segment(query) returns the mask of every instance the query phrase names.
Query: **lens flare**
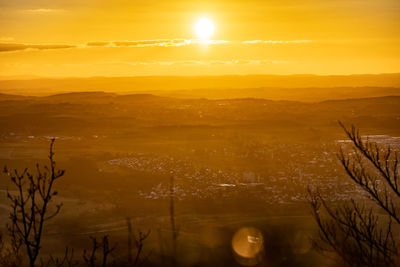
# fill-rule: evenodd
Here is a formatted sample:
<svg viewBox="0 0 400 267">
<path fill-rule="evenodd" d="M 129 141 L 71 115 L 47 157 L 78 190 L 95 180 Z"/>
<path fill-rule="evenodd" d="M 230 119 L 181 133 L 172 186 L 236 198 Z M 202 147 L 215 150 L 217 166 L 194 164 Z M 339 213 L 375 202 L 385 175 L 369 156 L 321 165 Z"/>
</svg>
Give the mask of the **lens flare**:
<svg viewBox="0 0 400 267">
<path fill-rule="evenodd" d="M 238 230 L 234 235 L 232 239 L 232 247 L 235 257 L 236 261 L 242 265 L 248 266 L 252 266 L 257 264 L 261 262 L 263 257 L 264 245 L 264 241 L 262 233 L 257 229 L 253 227 L 245 227 Z"/>
</svg>

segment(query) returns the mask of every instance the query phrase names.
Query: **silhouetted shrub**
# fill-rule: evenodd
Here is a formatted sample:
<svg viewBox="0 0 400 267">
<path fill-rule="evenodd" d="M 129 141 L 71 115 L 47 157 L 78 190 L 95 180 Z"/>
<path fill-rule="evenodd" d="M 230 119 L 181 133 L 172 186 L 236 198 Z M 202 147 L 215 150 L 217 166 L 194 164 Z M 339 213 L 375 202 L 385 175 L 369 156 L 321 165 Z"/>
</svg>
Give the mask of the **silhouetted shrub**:
<svg viewBox="0 0 400 267">
<path fill-rule="evenodd" d="M 361 204 L 354 200 L 337 205 L 328 202 L 318 190 L 309 189 L 310 202 L 313 214 L 319 229 L 319 239 L 315 241 L 315 246 L 322 252 L 333 252 L 348 266 L 399 266 L 399 240 L 396 234 L 396 228 L 400 225 L 399 204 L 400 197 L 399 172 L 399 154 L 388 146 L 387 147 L 362 139 L 357 129 L 353 125 L 350 130 L 340 123 L 346 134 L 351 141 L 353 148 L 352 153 L 345 153 L 341 147 L 338 157 L 350 179 L 360 187 L 379 208 L 383 215 L 379 215 L 373 207 Z"/>
</svg>

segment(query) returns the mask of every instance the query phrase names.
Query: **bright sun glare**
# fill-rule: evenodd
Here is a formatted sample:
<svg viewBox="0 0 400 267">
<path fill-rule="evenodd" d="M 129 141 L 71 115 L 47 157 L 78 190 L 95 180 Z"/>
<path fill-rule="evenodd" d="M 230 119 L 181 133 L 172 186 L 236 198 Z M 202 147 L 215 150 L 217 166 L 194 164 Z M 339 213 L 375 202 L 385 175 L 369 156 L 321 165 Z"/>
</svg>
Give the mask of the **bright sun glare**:
<svg viewBox="0 0 400 267">
<path fill-rule="evenodd" d="M 213 34 L 215 29 L 214 24 L 211 19 L 205 18 L 201 18 L 196 22 L 195 29 L 196 34 L 200 39 L 205 40 L 209 39 L 212 35 Z"/>
</svg>

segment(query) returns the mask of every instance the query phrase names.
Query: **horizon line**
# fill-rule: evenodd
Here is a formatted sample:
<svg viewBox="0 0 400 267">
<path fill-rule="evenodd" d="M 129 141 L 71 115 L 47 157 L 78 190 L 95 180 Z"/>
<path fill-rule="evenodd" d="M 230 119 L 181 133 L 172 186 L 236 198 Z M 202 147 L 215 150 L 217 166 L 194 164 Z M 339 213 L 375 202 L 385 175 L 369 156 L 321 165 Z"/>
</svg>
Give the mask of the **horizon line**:
<svg viewBox="0 0 400 267">
<path fill-rule="evenodd" d="M 125 75 L 105 76 L 107 75 L 85 76 L 45 76 L 24 74 L 18 75 L 10 75 L 0 76 L 0 81 L 13 80 L 25 80 L 48 79 L 55 79 L 53 80 L 62 79 L 81 79 L 104 78 L 148 78 L 152 77 L 163 78 L 171 77 L 182 78 L 208 77 L 234 77 L 265 76 L 288 77 L 302 77 L 300 76 L 308 77 L 318 77 L 347 76 L 370 76 L 393 75 L 400 75 L 400 71 L 398 72 L 393 72 L 371 73 L 362 73 L 340 74 L 322 74 L 304 73 L 282 74 L 267 74 L 269 73 L 261 74 L 227 74 L 211 75 L 213 74 L 205 75 L 130 75 L 132 76 Z"/>
</svg>

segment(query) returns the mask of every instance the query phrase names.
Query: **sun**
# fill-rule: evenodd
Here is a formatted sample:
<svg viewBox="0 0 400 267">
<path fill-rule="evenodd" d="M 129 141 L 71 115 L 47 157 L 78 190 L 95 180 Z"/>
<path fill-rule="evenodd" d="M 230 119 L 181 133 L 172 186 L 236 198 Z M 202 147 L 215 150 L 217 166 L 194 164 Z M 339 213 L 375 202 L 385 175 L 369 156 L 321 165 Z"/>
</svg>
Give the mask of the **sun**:
<svg viewBox="0 0 400 267">
<path fill-rule="evenodd" d="M 215 29 L 213 21 L 207 18 L 202 18 L 198 20 L 195 25 L 195 30 L 197 37 L 203 40 L 208 40 L 213 34 Z"/>
</svg>

